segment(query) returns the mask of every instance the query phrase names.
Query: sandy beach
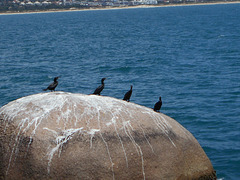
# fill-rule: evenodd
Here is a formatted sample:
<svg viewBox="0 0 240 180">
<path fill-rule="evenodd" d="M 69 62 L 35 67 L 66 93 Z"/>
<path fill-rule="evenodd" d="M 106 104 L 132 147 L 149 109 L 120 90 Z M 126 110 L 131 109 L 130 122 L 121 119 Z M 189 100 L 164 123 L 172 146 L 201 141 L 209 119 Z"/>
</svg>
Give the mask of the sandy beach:
<svg viewBox="0 0 240 180">
<path fill-rule="evenodd" d="M 210 5 L 225 4 L 239 4 L 240 2 L 240 1 L 235 1 L 233 2 L 218 2 L 210 3 L 212 2 L 206 3 L 193 3 L 183 4 L 185 3 L 179 4 L 168 4 L 150 5 L 145 5 L 131 6 L 113 7 L 94 7 L 78 9 L 74 8 L 66 9 L 52 9 L 45 11 L 40 11 L 42 10 L 36 11 L 29 11 L 19 12 L 15 12 L 7 11 L 9 12 L 0 13 L 0 15 L 6 15 L 21 14 L 25 14 L 42 13 L 49 13 L 62 12 L 66 12 L 83 11 L 101 10 L 109 10 L 126 9 L 144 8 L 149 8 L 166 7 L 184 6 L 206 5 Z"/>
</svg>

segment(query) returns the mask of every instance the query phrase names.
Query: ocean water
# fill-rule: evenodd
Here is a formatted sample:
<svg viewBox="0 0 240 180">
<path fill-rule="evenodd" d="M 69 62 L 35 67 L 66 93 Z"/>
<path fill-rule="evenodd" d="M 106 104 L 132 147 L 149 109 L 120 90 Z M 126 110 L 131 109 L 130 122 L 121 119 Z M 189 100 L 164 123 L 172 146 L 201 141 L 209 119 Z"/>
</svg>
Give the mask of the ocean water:
<svg viewBox="0 0 240 180">
<path fill-rule="evenodd" d="M 106 77 L 106 86 L 101 95 L 122 98 L 124 94 L 133 84 L 133 93 L 131 101 L 152 108 L 160 95 L 163 101 L 162 112 L 175 119 L 193 134 L 199 142 L 210 159 L 217 173 L 218 179 L 231 180 L 240 179 L 240 22 L 240 4 L 226 4 L 222 5 L 188 6 L 126 9 L 32 14 L 10 15 L 0 15 L 0 107 L 15 99 L 32 94 L 39 93 L 50 84 L 55 76 L 61 76 L 57 90 L 66 92 L 90 94 L 100 83 L 101 77 Z"/>
</svg>

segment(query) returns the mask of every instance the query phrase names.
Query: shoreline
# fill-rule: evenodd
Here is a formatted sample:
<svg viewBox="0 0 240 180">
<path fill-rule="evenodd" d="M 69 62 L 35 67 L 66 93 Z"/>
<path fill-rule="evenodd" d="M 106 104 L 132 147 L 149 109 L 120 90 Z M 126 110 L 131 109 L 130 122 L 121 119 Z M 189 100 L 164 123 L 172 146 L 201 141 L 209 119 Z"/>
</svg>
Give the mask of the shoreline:
<svg viewBox="0 0 240 180">
<path fill-rule="evenodd" d="M 78 9 L 57 9 L 51 9 L 44 11 L 39 10 L 33 11 L 15 12 L 11 12 L 11 11 L 0 13 L 0 15 L 13 15 L 28 14 L 47 13 L 66 12 L 73 12 L 84 11 L 103 10 L 112 10 L 127 9 L 146 8 L 150 8 L 165 7 L 169 7 L 188 6 L 196 6 L 205 5 L 209 5 L 234 4 L 240 4 L 240 1 L 227 1 L 223 2 L 218 2 L 200 3 L 194 3 L 170 4 L 149 5 L 128 6 L 116 7 L 94 7 Z"/>
</svg>

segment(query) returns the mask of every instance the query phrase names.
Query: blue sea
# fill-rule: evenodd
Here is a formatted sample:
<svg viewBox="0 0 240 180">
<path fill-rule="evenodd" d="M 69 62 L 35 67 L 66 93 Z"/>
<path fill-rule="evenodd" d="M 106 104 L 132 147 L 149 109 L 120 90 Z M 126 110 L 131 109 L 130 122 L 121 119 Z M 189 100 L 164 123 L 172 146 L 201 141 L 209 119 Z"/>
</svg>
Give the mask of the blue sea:
<svg viewBox="0 0 240 180">
<path fill-rule="evenodd" d="M 0 107 L 11 101 L 24 96 L 39 93 L 50 84 L 55 76 L 60 76 L 57 91 L 90 94 L 100 83 L 101 78 L 106 77 L 104 90 L 101 95 L 110 96 L 122 99 L 126 91 L 133 85 L 132 102 L 152 108 L 160 95 L 162 97 L 163 105 L 161 111 L 176 120 L 192 133 L 199 142 L 210 159 L 217 173 L 218 179 L 225 180 L 240 180 L 240 4 L 225 4 L 223 5 L 185 6 L 146 8 L 85 11 L 29 14 L 0 15 Z"/>
</svg>

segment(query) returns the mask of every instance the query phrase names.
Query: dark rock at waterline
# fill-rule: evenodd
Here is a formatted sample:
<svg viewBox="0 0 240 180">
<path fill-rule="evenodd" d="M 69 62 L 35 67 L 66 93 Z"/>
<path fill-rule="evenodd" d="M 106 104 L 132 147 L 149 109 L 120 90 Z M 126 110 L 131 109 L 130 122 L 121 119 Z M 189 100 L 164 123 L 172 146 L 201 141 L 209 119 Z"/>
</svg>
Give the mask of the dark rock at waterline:
<svg viewBox="0 0 240 180">
<path fill-rule="evenodd" d="M 216 179 L 215 172 L 210 161 L 197 141 L 189 132 L 173 119 L 161 113 L 156 113 L 152 109 L 124 101 L 109 97 L 58 92 L 52 93 L 42 93 L 21 98 L 11 102 L 0 109 L 0 179 L 99 179 L 127 179 L 131 180 L 136 179 L 150 179 L 152 180 L 165 179 L 169 180 L 174 179 Z"/>
</svg>

